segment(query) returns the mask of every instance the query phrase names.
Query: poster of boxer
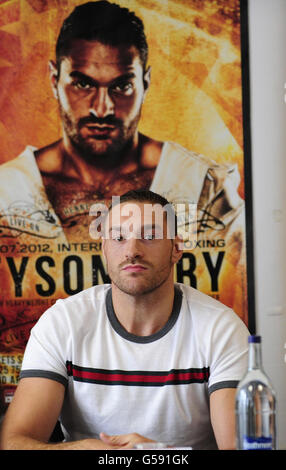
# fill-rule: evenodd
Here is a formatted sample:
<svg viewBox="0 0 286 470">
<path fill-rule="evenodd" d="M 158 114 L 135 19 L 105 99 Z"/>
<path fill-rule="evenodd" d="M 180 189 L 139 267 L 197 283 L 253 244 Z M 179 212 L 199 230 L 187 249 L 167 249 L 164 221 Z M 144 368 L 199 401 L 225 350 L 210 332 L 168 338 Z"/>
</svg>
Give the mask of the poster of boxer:
<svg viewBox="0 0 286 470">
<path fill-rule="evenodd" d="M 176 207 L 196 207 L 196 214 L 192 237 L 184 240 L 184 255 L 176 269 L 176 281 L 188 284 L 217 299 L 233 309 L 249 327 L 253 322 L 249 301 L 253 281 L 249 264 L 251 220 L 251 203 L 249 178 L 250 152 L 247 142 L 249 116 L 243 98 L 248 92 L 244 73 L 247 69 L 247 14 L 247 2 L 236 0 L 126 0 L 85 2 L 77 0 L 1 0 L 0 5 L 0 97 L 1 103 L 0 126 L 0 357 L 1 405 L 4 409 L 12 398 L 17 382 L 23 354 L 30 330 L 41 314 L 57 300 L 97 284 L 109 282 L 99 239 L 92 235 L 90 227 L 97 214 L 93 210 L 97 203 L 109 205 L 112 197 L 137 188 L 149 189 L 166 197 Z"/>
</svg>

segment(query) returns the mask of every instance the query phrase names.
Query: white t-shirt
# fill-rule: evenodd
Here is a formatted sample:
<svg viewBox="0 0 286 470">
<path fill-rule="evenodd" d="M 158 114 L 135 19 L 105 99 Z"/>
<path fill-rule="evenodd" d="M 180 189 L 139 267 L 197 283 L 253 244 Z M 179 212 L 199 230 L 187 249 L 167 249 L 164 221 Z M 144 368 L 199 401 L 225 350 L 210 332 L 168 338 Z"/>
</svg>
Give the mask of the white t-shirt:
<svg viewBox="0 0 286 470">
<path fill-rule="evenodd" d="M 173 311 L 168 321 L 162 329 L 153 335 L 141 337 L 128 333 L 118 321 L 113 309 L 110 284 L 95 286 L 64 300 L 60 300 L 43 314 L 33 328 L 25 353 L 20 377 L 44 377 L 60 381 L 67 387 L 60 419 L 66 440 L 74 440 L 90 437 L 97 437 L 101 431 L 111 435 L 134 432 L 169 445 L 190 446 L 196 449 L 212 449 L 216 447 L 209 414 L 209 394 L 218 389 L 226 387 L 235 387 L 247 368 L 247 343 L 248 331 L 245 325 L 233 311 L 214 299 L 186 285 L 176 284 Z"/>
</svg>

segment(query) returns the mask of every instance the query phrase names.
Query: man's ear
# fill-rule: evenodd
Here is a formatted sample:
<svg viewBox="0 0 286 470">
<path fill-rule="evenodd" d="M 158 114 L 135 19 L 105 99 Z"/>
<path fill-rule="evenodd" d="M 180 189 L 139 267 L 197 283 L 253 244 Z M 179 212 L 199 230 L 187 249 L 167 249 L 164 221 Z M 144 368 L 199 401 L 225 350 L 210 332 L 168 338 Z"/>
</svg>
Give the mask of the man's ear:
<svg viewBox="0 0 286 470">
<path fill-rule="evenodd" d="M 151 77 L 151 68 L 150 65 L 144 73 L 143 77 L 143 81 L 145 93 L 146 93 L 150 85 Z"/>
<path fill-rule="evenodd" d="M 178 235 L 177 234 L 174 240 L 173 239 L 173 243 L 172 260 L 175 265 L 181 258 L 183 254 L 183 244 L 182 237 Z"/>
<path fill-rule="evenodd" d="M 53 93 L 56 99 L 58 99 L 58 92 L 57 88 L 58 80 L 58 70 L 56 65 L 54 61 L 49 61 L 49 68 L 50 80 L 52 88 Z"/>
</svg>

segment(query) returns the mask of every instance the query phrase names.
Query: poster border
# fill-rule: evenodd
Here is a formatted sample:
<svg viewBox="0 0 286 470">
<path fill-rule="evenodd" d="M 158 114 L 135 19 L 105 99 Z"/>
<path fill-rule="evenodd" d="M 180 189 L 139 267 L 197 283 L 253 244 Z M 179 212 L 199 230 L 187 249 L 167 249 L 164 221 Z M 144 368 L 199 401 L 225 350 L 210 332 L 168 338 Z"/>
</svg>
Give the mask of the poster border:
<svg viewBox="0 0 286 470">
<path fill-rule="evenodd" d="M 251 138 L 251 115 L 250 92 L 250 71 L 249 48 L 249 34 L 248 11 L 248 0 L 240 0 L 240 4 L 241 58 L 242 84 L 242 103 L 243 125 L 244 166 L 245 196 L 245 215 L 246 253 L 247 285 L 248 307 L 248 327 L 251 334 L 255 334 L 256 332 L 255 288 L 254 255 L 253 220 L 253 205 L 252 182 Z"/>
</svg>

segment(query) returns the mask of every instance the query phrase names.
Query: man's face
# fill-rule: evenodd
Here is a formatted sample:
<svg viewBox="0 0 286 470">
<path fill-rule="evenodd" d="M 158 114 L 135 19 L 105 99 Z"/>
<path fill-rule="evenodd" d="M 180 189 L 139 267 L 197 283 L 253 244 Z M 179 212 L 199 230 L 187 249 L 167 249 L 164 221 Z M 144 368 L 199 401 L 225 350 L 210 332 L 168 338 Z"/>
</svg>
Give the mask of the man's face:
<svg viewBox="0 0 286 470">
<path fill-rule="evenodd" d="M 150 212 L 146 208 L 150 203 L 131 202 L 117 205 L 110 211 L 106 229 L 106 234 L 103 240 L 103 252 L 106 260 L 107 270 L 113 284 L 119 289 L 127 294 L 137 296 L 151 292 L 168 280 L 173 279 L 173 266 L 181 256 L 176 240 L 167 238 L 167 218 L 162 207 L 160 218 L 160 211 L 150 216 Z M 156 238 L 159 233 L 160 238 Z"/>
<path fill-rule="evenodd" d="M 126 146 L 132 144 L 137 128 L 145 93 L 148 87 L 149 71 L 144 74 L 138 51 L 135 47 L 127 47 L 123 45 L 114 47 L 95 41 L 73 40 L 70 55 L 62 60 L 60 68 L 60 75 L 58 79 L 55 78 L 55 69 L 53 69 L 52 76 L 54 88 L 58 99 L 65 137 L 82 156 L 92 158 L 119 154 Z"/>
</svg>

